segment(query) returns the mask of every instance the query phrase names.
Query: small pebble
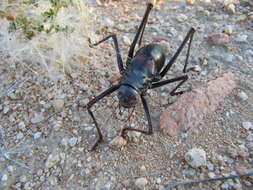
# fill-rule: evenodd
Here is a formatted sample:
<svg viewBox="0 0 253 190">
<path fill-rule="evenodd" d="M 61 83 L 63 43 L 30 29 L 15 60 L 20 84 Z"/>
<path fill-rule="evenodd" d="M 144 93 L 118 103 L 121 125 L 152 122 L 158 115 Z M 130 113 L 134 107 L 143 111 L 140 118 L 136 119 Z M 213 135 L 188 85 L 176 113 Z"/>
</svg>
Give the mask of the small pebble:
<svg viewBox="0 0 253 190">
<path fill-rule="evenodd" d="M 31 119 L 31 123 L 35 124 L 40 122 L 44 120 L 44 115 L 43 117 L 42 113 L 35 113 L 34 117 Z"/>
<path fill-rule="evenodd" d="M 112 182 L 110 181 L 108 182 L 104 185 L 104 189 L 106 190 L 110 190 L 112 185 Z"/>
<path fill-rule="evenodd" d="M 238 23 L 243 22 L 247 19 L 247 16 L 243 14 L 244 15 L 241 15 L 235 18 L 234 22 Z"/>
<path fill-rule="evenodd" d="M 38 169 L 36 173 L 36 175 L 40 177 L 41 175 L 42 177 L 43 171 L 42 169 Z"/>
<path fill-rule="evenodd" d="M 64 138 L 61 140 L 61 144 L 65 146 L 68 146 L 68 139 L 67 138 Z"/>
<path fill-rule="evenodd" d="M 179 14 L 178 16 L 177 14 L 176 20 L 179 22 L 184 22 L 189 18 L 187 16 L 183 14 Z"/>
<path fill-rule="evenodd" d="M 248 99 L 248 95 L 244 92 L 240 92 L 238 95 L 241 100 L 246 101 Z"/>
<path fill-rule="evenodd" d="M 227 44 L 230 40 L 229 36 L 227 34 L 223 33 L 212 33 L 214 34 L 210 34 L 208 37 L 208 43 L 211 45 L 223 45 Z"/>
<path fill-rule="evenodd" d="M 207 165 L 208 170 L 213 171 L 214 169 L 214 165 L 210 162 L 208 160 Z"/>
<path fill-rule="evenodd" d="M 157 184 L 160 184 L 162 182 L 161 178 L 157 178 L 156 181 Z"/>
<path fill-rule="evenodd" d="M 182 139 L 186 139 L 188 136 L 188 134 L 186 133 L 181 133 L 181 137 Z"/>
<path fill-rule="evenodd" d="M 187 177 L 192 177 L 196 175 L 196 171 L 192 168 L 188 168 L 190 169 L 186 169 L 181 172 Z"/>
<path fill-rule="evenodd" d="M 74 137 L 72 139 L 71 137 L 68 141 L 69 146 L 73 147 L 77 144 L 78 138 Z"/>
<path fill-rule="evenodd" d="M 42 133 L 41 132 L 37 132 L 33 134 L 33 137 L 36 141 L 36 139 L 40 138 Z"/>
<path fill-rule="evenodd" d="M 56 111 L 61 111 L 64 107 L 64 105 L 65 103 L 63 98 L 57 98 L 53 100 L 53 106 Z"/>
<path fill-rule="evenodd" d="M 195 2 L 195 0 L 187 0 L 185 1 L 189 4 L 194 4 Z"/>
<path fill-rule="evenodd" d="M 8 113 L 10 109 L 8 105 L 4 105 L 3 109 L 3 113 L 6 114 Z"/>
<path fill-rule="evenodd" d="M 211 0 L 200 0 L 203 2 L 207 4 L 211 3 Z"/>
<path fill-rule="evenodd" d="M 115 25 L 115 22 L 112 20 L 108 18 L 105 18 L 104 22 L 107 26 L 112 27 L 116 26 Z"/>
<path fill-rule="evenodd" d="M 27 181 L 27 177 L 24 175 L 23 174 L 20 178 L 20 182 L 25 183 Z"/>
<path fill-rule="evenodd" d="M 7 170 L 10 174 L 11 173 L 14 171 L 14 167 L 11 165 L 10 164 L 7 168 Z"/>
<path fill-rule="evenodd" d="M 192 149 L 185 154 L 185 159 L 189 165 L 193 167 L 193 168 L 197 168 L 201 166 L 206 166 L 206 152 L 202 149 L 196 148 L 194 148 Z"/>
<path fill-rule="evenodd" d="M 252 187 L 253 185 L 250 181 L 243 181 L 246 186 L 248 187 Z"/>
<path fill-rule="evenodd" d="M 8 175 L 7 174 L 3 174 L 1 178 L 1 181 L 7 181 L 8 179 Z"/>
<path fill-rule="evenodd" d="M 238 155 L 242 157 L 243 158 L 247 158 L 249 155 L 248 150 L 244 145 L 240 145 L 238 150 L 237 151 Z"/>
<path fill-rule="evenodd" d="M 235 5 L 234 4 L 230 4 L 226 7 L 227 11 L 231 14 L 234 14 L 236 12 L 235 7 Z"/>
<path fill-rule="evenodd" d="M 248 16 L 250 21 L 253 22 L 253 12 L 251 12 L 251 14 L 250 12 Z"/>
<path fill-rule="evenodd" d="M 238 35 L 235 39 L 236 42 L 243 42 L 241 43 L 246 42 L 247 42 L 247 40 L 248 36 L 246 35 Z"/>
<path fill-rule="evenodd" d="M 86 106 L 88 104 L 89 100 L 88 98 L 84 98 L 79 101 L 80 106 Z"/>
<path fill-rule="evenodd" d="M 244 167 L 240 167 L 236 168 L 236 173 L 240 175 L 246 173 L 247 171 L 248 170 Z"/>
<path fill-rule="evenodd" d="M 19 140 L 23 138 L 24 136 L 24 134 L 20 132 L 20 134 L 19 132 L 16 136 L 16 139 Z"/>
<path fill-rule="evenodd" d="M 253 142 L 250 142 L 246 144 L 246 146 L 248 149 L 248 150 L 253 152 Z"/>
<path fill-rule="evenodd" d="M 18 123 L 18 128 L 23 131 L 26 129 L 25 123 L 22 121 Z"/>
<path fill-rule="evenodd" d="M 130 46 L 131 45 L 131 41 L 130 40 L 127 36 L 123 36 L 123 43 L 124 41 L 125 45 Z"/>
<path fill-rule="evenodd" d="M 135 182 L 135 184 L 138 188 L 143 189 L 144 189 L 147 184 L 148 184 L 148 180 L 146 178 L 142 177 L 140 178 L 138 178 Z"/>
<path fill-rule="evenodd" d="M 225 182 L 223 184 L 222 182 L 221 189 L 224 190 L 229 190 L 230 186 L 229 183 Z"/>
<path fill-rule="evenodd" d="M 251 130 L 249 129 L 253 130 L 253 124 L 251 122 L 248 121 L 242 122 L 243 129 L 244 128 L 247 130 Z"/>
<path fill-rule="evenodd" d="M 143 164 L 140 168 L 141 173 L 142 172 L 146 172 L 146 168 Z"/>
<path fill-rule="evenodd" d="M 177 36 L 178 33 L 176 29 L 172 27 L 171 26 L 168 30 L 168 33 L 172 35 L 173 36 Z"/>
<path fill-rule="evenodd" d="M 55 153 L 49 155 L 47 160 L 45 164 L 46 168 L 51 168 L 56 165 L 56 162 L 57 164 L 60 160 L 59 154 Z"/>
<path fill-rule="evenodd" d="M 231 35 L 233 32 L 233 27 L 231 25 L 227 25 L 224 30 L 225 33 L 229 35 Z"/>
<path fill-rule="evenodd" d="M 213 178 L 217 175 L 215 173 L 211 172 L 209 172 L 208 175 L 209 178 Z"/>
<path fill-rule="evenodd" d="M 200 66 L 198 65 L 194 65 L 196 66 L 192 67 L 192 70 L 195 72 L 201 72 L 202 70 Z"/>
<path fill-rule="evenodd" d="M 232 63 L 234 59 L 234 56 L 229 54 L 229 55 L 226 56 L 225 59 L 226 62 Z"/>
<path fill-rule="evenodd" d="M 127 142 L 124 138 L 120 136 L 116 136 L 110 143 L 109 146 L 112 148 L 120 148 L 126 145 L 127 143 Z"/>
</svg>

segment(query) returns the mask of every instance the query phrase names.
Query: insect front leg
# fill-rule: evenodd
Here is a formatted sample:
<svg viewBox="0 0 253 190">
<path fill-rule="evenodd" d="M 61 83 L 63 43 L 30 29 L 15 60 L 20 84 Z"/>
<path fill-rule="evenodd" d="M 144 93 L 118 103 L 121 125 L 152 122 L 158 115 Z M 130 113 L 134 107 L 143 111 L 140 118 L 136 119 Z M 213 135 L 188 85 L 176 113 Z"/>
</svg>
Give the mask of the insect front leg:
<svg viewBox="0 0 253 190">
<path fill-rule="evenodd" d="M 146 117 L 148 121 L 148 131 L 144 131 L 144 130 L 137 129 L 130 127 L 126 127 L 121 130 L 120 136 L 125 137 L 126 132 L 129 131 L 135 131 L 143 133 L 147 135 L 151 135 L 153 132 L 152 122 L 151 119 L 150 115 L 149 110 L 146 99 L 145 100 L 144 96 L 141 95 L 141 98 L 143 106 L 146 116 Z"/>
<path fill-rule="evenodd" d="M 101 131 L 95 118 L 93 112 L 92 114 L 91 108 L 94 104 L 106 96 L 117 90 L 120 86 L 121 85 L 115 85 L 108 89 L 103 92 L 92 100 L 86 105 L 88 112 L 92 119 L 94 123 L 97 130 L 98 136 L 98 138 L 94 144 L 91 148 L 90 151 L 93 151 L 102 140 L 103 138 Z"/>
<path fill-rule="evenodd" d="M 92 44 L 90 39 L 88 39 L 89 43 L 90 43 L 90 47 L 92 47 L 96 46 L 109 39 L 112 38 L 114 43 L 114 46 L 116 54 L 118 67 L 121 74 L 123 74 L 124 70 L 124 67 L 120 51 L 117 38 L 116 34 L 112 34 L 108 36 L 98 42 L 94 44 Z"/>
</svg>

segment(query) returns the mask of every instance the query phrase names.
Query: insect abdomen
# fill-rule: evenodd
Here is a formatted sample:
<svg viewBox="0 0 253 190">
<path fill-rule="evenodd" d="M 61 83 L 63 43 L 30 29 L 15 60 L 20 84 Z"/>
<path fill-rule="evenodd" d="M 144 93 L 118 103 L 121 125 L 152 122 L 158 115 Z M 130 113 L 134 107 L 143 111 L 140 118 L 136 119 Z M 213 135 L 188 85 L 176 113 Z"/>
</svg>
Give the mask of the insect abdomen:
<svg viewBox="0 0 253 190">
<path fill-rule="evenodd" d="M 155 63 L 156 70 L 157 72 L 161 71 L 161 70 L 165 63 L 166 57 L 166 48 L 163 46 L 159 44 L 150 44 L 143 47 L 136 52 L 135 56 L 140 56 L 151 57 Z"/>
</svg>

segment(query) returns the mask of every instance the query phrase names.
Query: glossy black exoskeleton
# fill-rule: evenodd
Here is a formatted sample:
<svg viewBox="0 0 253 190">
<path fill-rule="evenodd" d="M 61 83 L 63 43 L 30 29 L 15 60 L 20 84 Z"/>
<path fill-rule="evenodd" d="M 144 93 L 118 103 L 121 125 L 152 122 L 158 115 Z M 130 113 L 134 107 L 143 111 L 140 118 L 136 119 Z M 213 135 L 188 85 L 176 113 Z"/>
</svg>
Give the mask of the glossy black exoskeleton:
<svg viewBox="0 0 253 190">
<path fill-rule="evenodd" d="M 195 30 L 194 27 L 190 29 L 182 43 L 170 60 L 166 64 L 166 48 L 159 44 L 150 44 L 140 48 L 134 55 L 134 50 L 137 43 L 141 47 L 141 42 L 149 14 L 153 6 L 151 3 L 149 3 L 141 23 L 129 50 L 126 63 L 126 67 L 124 67 L 120 52 L 116 35 L 112 34 L 100 41 L 90 46 L 95 46 L 105 41 L 111 37 L 113 40 L 117 57 L 117 62 L 121 77 L 119 83 L 106 90 L 89 102 L 86 107 L 87 107 L 88 112 L 92 118 L 98 133 L 98 139 L 90 150 L 94 150 L 100 141 L 101 142 L 103 137 L 97 122 L 91 110 L 92 105 L 118 89 L 118 97 L 120 105 L 126 108 L 134 107 L 138 101 L 138 97 L 140 97 L 143 105 L 148 122 L 148 131 L 137 129 L 130 127 L 126 127 L 121 130 L 121 136 L 124 137 L 126 131 L 137 131 L 146 134 L 151 134 L 153 133 L 151 117 L 150 116 L 148 106 L 145 97 L 147 90 L 155 88 L 178 81 L 182 81 L 171 91 L 170 95 L 175 95 L 182 94 L 184 91 L 175 92 L 188 78 L 187 74 L 182 76 L 166 80 L 160 81 L 171 67 L 187 42 L 189 41 L 188 49 L 185 63 L 183 71 L 184 73 L 188 71 L 187 67 L 191 44 Z"/>
</svg>

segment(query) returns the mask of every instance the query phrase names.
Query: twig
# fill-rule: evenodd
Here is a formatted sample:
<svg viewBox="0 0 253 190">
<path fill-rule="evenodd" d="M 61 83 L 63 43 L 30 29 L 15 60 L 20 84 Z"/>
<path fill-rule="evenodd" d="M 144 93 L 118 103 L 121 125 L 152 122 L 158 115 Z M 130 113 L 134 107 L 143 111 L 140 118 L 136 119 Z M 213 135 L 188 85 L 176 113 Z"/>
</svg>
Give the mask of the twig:
<svg viewBox="0 0 253 190">
<path fill-rule="evenodd" d="M 12 82 L 6 87 L 2 87 L 3 89 L 2 91 L 1 89 L 0 95 L 0 99 L 6 96 L 10 93 L 17 87 L 18 87 L 22 84 L 28 80 L 28 79 L 24 80 L 16 80 Z"/>
<path fill-rule="evenodd" d="M 197 183 L 212 181 L 221 180 L 232 179 L 236 178 L 245 177 L 253 175 L 253 171 L 248 172 L 243 174 L 238 174 L 222 177 L 206 178 L 201 179 L 197 179 L 186 181 L 178 182 L 173 184 L 173 183 L 168 184 L 164 185 L 164 190 L 171 190 L 169 189 L 174 188 L 180 185 L 187 185 Z"/>
<path fill-rule="evenodd" d="M 2 148 L 0 148 L 0 157 L 3 157 L 4 159 L 14 163 L 15 164 L 23 168 L 28 169 L 30 170 L 31 168 L 24 164 L 11 158 L 10 159 L 10 154 L 18 154 L 18 152 L 8 152 L 6 151 Z"/>
</svg>

